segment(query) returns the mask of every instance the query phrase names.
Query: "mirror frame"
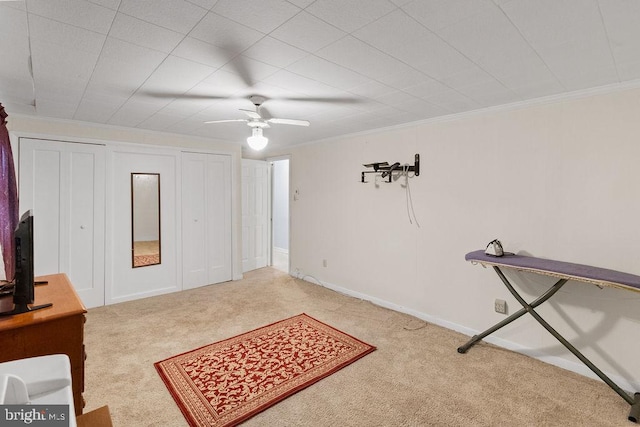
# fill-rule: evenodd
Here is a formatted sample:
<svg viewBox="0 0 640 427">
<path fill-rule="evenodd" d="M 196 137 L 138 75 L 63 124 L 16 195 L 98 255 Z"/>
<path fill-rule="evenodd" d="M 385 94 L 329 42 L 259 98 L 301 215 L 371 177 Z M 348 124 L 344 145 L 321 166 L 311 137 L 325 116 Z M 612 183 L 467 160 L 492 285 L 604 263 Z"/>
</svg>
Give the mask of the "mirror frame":
<svg viewBox="0 0 640 427">
<path fill-rule="evenodd" d="M 131 255 L 131 262 L 132 268 L 137 268 L 158 265 L 162 263 L 161 236 L 161 200 L 160 173 L 154 173 L 132 172 L 131 175 Z M 135 192 L 134 183 L 135 177 L 140 175 L 147 176 L 157 176 L 157 189 L 158 193 L 157 197 L 158 203 L 158 261 L 156 262 L 139 265 L 136 265 L 135 258 L 136 257 L 135 250 Z"/>
</svg>

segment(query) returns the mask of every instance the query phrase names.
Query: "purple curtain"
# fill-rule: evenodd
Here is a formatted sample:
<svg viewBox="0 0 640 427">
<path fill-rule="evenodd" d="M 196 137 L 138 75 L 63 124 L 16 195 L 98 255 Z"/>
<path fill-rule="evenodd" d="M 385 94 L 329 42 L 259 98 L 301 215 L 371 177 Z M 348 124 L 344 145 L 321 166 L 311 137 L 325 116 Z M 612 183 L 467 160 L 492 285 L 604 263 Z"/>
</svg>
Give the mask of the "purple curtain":
<svg viewBox="0 0 640 427">
<path fill-rule="evenodd" d="M 7 115 L 0 103 L 0 242 L 4 264 L 5 276 L 8 281 L 12 281 L 15 274 L 15 266 L 14 259 L 15 250 L 14 231 L 17 225 L 19 219 L 17 187 L 13 157 L 6 122 Z"/>
</svg>

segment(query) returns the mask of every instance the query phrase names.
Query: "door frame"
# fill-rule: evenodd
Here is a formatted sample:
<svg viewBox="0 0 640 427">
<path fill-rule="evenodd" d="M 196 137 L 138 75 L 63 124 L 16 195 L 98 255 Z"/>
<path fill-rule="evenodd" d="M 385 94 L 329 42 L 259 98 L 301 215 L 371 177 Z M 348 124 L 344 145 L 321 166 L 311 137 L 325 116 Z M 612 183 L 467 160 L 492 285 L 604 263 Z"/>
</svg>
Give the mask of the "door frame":
<svg viewBox="0 0 640 427">
<path fill-rule="evenodd" d="M 269 265 L 273 266 L 273 202 L 274 198 L 273 196 L 275 187 L 274 182 L 274 175 L 273 170 L 274 166 L 274 162 L 279 161 L 287 160 L 289 164 L 287 179 L 289 185 L 288 198 L 289 202 L 287 219 L 288 241 L 288 258 L 287 273 L 290 274 L 291 270 L 291 214 L 290 216 L 291 208 L 291 190 L 290 186 L 291 178 L 291 155 L 281 155 L 279 156 L 269 157 L 266 159 L 270 166 L 269 170 L 271 175 L 270 180 L 269 203 L 269 234 L 268 257 Z"/>
</svg>

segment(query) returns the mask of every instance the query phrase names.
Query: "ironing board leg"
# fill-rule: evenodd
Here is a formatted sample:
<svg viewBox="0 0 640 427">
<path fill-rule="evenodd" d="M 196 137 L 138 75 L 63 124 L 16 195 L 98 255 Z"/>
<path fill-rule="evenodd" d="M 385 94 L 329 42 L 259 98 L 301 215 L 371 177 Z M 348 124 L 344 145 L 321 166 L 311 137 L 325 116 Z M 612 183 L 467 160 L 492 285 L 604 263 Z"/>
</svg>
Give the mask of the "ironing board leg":
<svg viewBox="0 0 640 427">
<path fill-rule="evenodd" d="M 623 390 L 607 376 L 595 365 L 581 353 L 540 316 L 534 309 L 541 304 L 553 296 L 567 281 L 566 279 L 559 280 L 541 296 L 533 302 L 529 304 L 524 300 L 507 279 L 500 269 L 494 265 L 493 268 L 507 288 L 523 308 L 506 319 L 473 338 L 463 346 L 458 348 L 458 353 L 464 353 L 472 346 L 483 338 L 520 317 L 526 312 L 530 314 L 539 323 L 577 358 L 621 397 L 632 407 L 629 413 L 629 421 L 637 422 L 640 415 L 640 393 L 636 393 L 633 397 Z"/>
<path fill-rule="evenodd" d="M 527 308 L 523 308 L 480 334 L 474 336 L 466 343 L 456 349 L 460 353 L 466 353 L 466 351 L 478 342 L 496 331 L 519 318 L 523 315 L 527 313 Z M 544 293 L 529 305 L 530 307 L 534 308 L 542 304 L 554 295 L 567 281 L 566 279 L 562 279 L 557 282 Z"/>
<path fill-rule="evenodd" d="M 627 420 L 637 423 L 640 418 L 640 393 L 635 393 L 634 396 L 634 401 L 632 405 L 631 403 L 631 409 Z"/>
<path fill-rule="evenodd" d="M 525 300 L 520 296 L 506 278 L 500 269 L 494 265 L 494 269 L 507 288 L 523 307 L 528 312 L 551 334 L 563 345 L 570 351 L 584 364 L 590 369 L 626 401 L 632 406 L 634 403 L 634 398 L 624 391 L 598 368 L 552 327 L 537 313 L 531 305 L 527 304 Z"/>
</svg>

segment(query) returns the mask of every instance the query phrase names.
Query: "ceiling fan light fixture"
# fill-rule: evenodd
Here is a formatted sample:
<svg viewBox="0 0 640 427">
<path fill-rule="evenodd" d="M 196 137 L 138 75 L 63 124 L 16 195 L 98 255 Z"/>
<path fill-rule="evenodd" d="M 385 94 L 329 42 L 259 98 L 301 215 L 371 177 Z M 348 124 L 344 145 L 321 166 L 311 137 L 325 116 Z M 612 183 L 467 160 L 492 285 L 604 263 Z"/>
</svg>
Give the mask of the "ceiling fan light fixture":
<svg viewBox="0 0 640 427">
<path fill-rule="evenodd" d="M 265 148 L 268 143 L 268 138 L 264 137 L 263 134 L 262 128 L 258 127 L 252 127 L 252 136 L 247 138 L 247 142 L 250 148 L 254 150 L 259 151 Z"/>
</svg>

